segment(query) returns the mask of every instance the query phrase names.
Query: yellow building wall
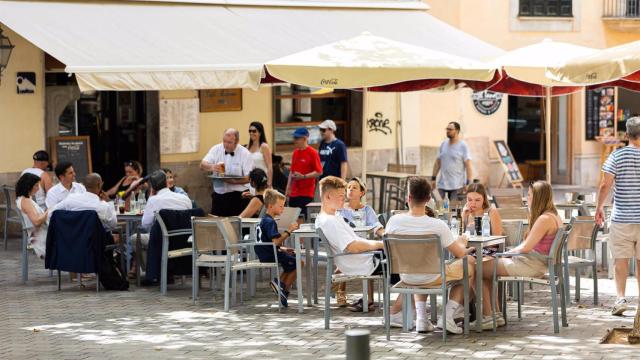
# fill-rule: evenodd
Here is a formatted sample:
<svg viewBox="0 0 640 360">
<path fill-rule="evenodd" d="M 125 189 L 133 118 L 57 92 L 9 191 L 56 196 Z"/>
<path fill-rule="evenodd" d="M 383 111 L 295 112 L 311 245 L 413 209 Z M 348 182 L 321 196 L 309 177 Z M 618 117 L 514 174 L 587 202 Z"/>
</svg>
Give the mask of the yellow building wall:
<svg viewBox="0 0 640 360">
<path fill-rule="evenodd" d="M 4 71 L 0 80 L 0 128 L 4 129 L 0 133 L 0 173 L 17 172 L 32 165 L 32 156 L 35 151 L 45 148 L 44 93 L 44 55 L 42 51 L 6 27 L 2 25 L 3 32 L 15 46 L 11 55 L 8 66 Z M 16 72 L 36 72 L 36 89 L 34 94 L 16 94 Z"/>
<path fill-rule="evenodd" d="M 200 161 L 212 146 L 221 142 L 224 130 L 230 127 L 238 129 L 240 133 L 240 144 L 247 144 L 249 140 L 248 133 L 249 124 L 254 121 L 259 121 L 264 125 L 267 139 L 271 143 L 273 126 L 272 125 L 272 100 L 270 87 L 265 87 L 255 91 L 248 89 L 244 89 L 242 93 L 243 101 L 243 111 L 215 112 L 200 113 L 200 144 L 198 152 L 181 154 L 165 154 L 161 155 L 161 163 L 181 162 Z M 160 91 L 159 95 L 161 100 L 166 99 L 181 99 L 198 98 L 198 91 Z"/>
<path fill-rule="evenodd" d="M 548 20 L 538 19 L 534 20 L 518 19 L 513 9 L 517 9 L 518 0 L 486 0 L 482 1 L 470 0 L 425 0 L 430 7 L 429 13 L 450 24 L 470 34 L 495 46 L 508 50 L 536 43 L 546 38 L 596 48 L 604 48 L 618 45 L 629 42 L 640 40 L 640 24 L 635 31 L 616 31 L 606 25 L 602 18 L 603 12 L 603 0 L 574 1 L 574 17 L 566 20 L 552 19 Z M 601 147 L 596 141 L 585 141 L 584 116 L 584 92 L 574 95 L 573 116 L 574 121 L 573 132 L 574 138 L 573 145 L 574 155 L 592 155 L 599 154 Z M 550 24 L 554 21 L 571 25 L 570 31 L 523 31 L 513 23 L 525 24 L 534 22 Z"/>
</svg>

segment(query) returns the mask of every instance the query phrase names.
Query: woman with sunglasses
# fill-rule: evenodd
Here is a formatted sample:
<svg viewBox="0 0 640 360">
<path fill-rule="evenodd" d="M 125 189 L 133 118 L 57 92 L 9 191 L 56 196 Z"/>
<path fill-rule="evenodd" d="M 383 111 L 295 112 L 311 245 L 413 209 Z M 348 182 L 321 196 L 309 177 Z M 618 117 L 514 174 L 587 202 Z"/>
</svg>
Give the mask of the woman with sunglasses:
<svg viewBox="0 0 640 360">
<path fill-rule="evenodd" d="M 268 181 L 267 185 L 270 189 L 272 185 L 273 174 L 272 163 L 272 152 L 267 142 L 265 132 L 262 123 L 255 121 L 249 125 L 249 135 L 250 139 L 249 143 L 246 147 L 250 151 L 254 166 L 254 168 L 262 169 L 267 175 Z"/>
<path fill-rule="evenodd" d="M 141 178 L 143 172 L 143 168 L 141 163 L 137 161 L 128 161 L 124 163 L 124 170 L 125 174 L 113 187 L 109 189 L 106 193 L 110 198 L 115 198 L 117 194 L 123 191 L 125 192 L 125 198 L 127 198 L 132 190 L 135 190 L 130 188 L 132 183 Z"/>
</svg>

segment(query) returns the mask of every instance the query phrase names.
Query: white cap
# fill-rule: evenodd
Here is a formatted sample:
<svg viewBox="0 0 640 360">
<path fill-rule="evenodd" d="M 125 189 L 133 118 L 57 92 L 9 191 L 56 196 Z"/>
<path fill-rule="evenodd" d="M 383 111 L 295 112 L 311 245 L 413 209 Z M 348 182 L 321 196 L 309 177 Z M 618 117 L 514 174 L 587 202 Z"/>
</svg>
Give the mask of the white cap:
<svg viewBox="0 0 640 360">
<path fill-rule="evenodd" d="M 337 129 L 337 127 L 334 121 L 329 119 L 327 119 L 317 126 L 322 129 L 330 129 L 334 131 L 338 130 Z"/>
</svg>

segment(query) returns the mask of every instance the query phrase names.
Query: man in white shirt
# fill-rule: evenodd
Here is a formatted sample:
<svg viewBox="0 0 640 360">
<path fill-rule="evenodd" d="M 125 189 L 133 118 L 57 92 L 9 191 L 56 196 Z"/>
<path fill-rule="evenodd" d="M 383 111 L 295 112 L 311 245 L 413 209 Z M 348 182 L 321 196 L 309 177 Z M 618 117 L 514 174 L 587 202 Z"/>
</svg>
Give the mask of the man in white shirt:
<svg viewBox="0 0 640 360">
<path fill-rule="evenodd" d="M 114 205 L 104 200 L 106 197 L 102 191 L 103 182 L 101 176 L 95 172 L 87 175 L 84 181 L 84 185 L 87 191 L 86 192 L 70 194 L 63 200 L 54 206 L 53 211 L 60 210 L 76 211 L 89 210 L 95 210 L 102 223 L 105 230 L 110 231 L 117 228 L 117 216 Z M 50 217 L 53 212 L 50 212 Z"/>
<path fill-rule="evenodd" d="M 164 171 L 160 170 L 156 170 L 149 178 L 149 182 L 151 189 L 151 194 L 147 202 L 141 222 L 142 227 L 149 230 L 153 224 L 155 217 L 155 213 L 163 209 L 178 210 L 187 210 L 192 208 L 192 201 L 185 195 L 173 192 L 167 187 L 167 177 Z"/>
<path fill-rule="evenodd" d="M 149 182 L 151 194 L 147 202 L 141 222 L 141 227 L 149 232 L 155 220 L 155 213 L 163 209 L 174 210 L 185 210 L 192 209 L 192 204 L 190 199 L 185 195 L 173 192 L 167 187 L 167 177 L 164 171 L 158 170 L 149 175 Z M 157 279 L 147 271 L 146 278 L 142 284 L 146 286 L 157 285 Z M 148 248 L 150 238 L 148 233 L 140 234 L 141 245 L 145 248 Z M 150 268 L 149 263 L 153 261 L 160 262 L 161 258 L 153 259 L 151 254 L 148 259 L 147 269 Z M 133 248 L 135 248 L 136 240 L 136 236 L 132 237 Z"/>
<path fill-rule="evenodd" d="M 444 221 L 427 216 L 425 207 L 430 199 L 431 187 L 427 178 L 417 177 L 412 177 L 407 180 L 408 203 L 410 208 L 409 212 L 395 215 L 390 218 L 385 229 L 386 234 L 410 235 L 431 234 L 438 234 L 443 248 L 459 259 L 446 266 L 446 281 L 462 280 L 463 276 L 463 269 L 462 258 L 467 256 L 468 262 L 469 278 L 471 282 L 475 258 L 467 255 L 466 244 L 466 238 L 462 237 L 455 240 L 450 230 Z M 452 333 L 461 334 L 464 330 L 456 324 L 454 319 L 464 315 L 463 301 L 464 295 L 462 285 L 457 285 L 451 289 L 447 306 L 446 330 Z M 433 331 L 433 326 L 426 316 L 426 301 L 427 295 L 414 295 L 416 310 L 416 331 L 421 332 Z M 438 286 L 442 283 L 440 275 L 423 274 L 400 274 L 400 278 L 404 283 L 412 285 L 423 285 Z M 402 327 L 401 301 L 397 301 L 391 311 L 391 324 Z M 438 321 L 438 328 L 443 328 L 443 320 L 441 317 Z"/>
<path fill-rule="evenodd" d="M 41 185 L 38 191 L 35 195 L 35 201 L 43 210 L 47 210 L 46 203 L 46 194 L 53 185 L 53 180 L 47 171 L 49 164 L 49 156 L 47 152 L 43 150 L 40 150 L 33 154 L 33 167 L 23 170 L 21 174 L 30 173 L 40 177 L 41 181 Z"/>
<path fill-rule="evenodd" d="M 51 187 L 46 196 L 46 205 L 48 209 L 52 209 L 57 204 L 66 198 L 70 193 L 83 193 L 87 191 L 82 184 L 75 182 L 75 172 L 71 163 L 67 162 L 60 162 L 55 168 L 55 174 L 60 182 L 52 187 Z"/>
<path fill-rule="evenodd" d="M 315 223 L 316 228 L 320 228 L 326 237 L 329 244 L 335 254 L 348 252 L 354 254 L 383 249 L 383 242 L 369 240 L 359 237 L 336 211 L 344 206 L 346 183 L 343 179 L 333 176 L 329 176 L 320 181 L 320 189 L 322 202 L 321 211 L 317 217 Z M 346 275 L 369 275 L 382 273 L 382 265 L 380 259 L 371 254 L 361 254 L 335 258 L 335 264 L 339 271 Z M 373 300 L 373 286 L 369 286 L 369 299 Z"/>
<path fill-rule="evenodd" d="M 217 173 L 218 175 L 235 176 L 238 178 L 228 179 L 213 179 L 212 205 L 211 214 L 219 216 L 237 216 L 241 213 L 248 203 L 248 201 L 242 197 L 242 193 L 248 190 L 249 179 L 248 175 L 253 168 L 253 162 L 250 151 L 239 144 L 239 133 L 236 129 L 230 128 L 225 131 L 223 137 L 223 142 L 212 147 L 200 163 L 200 170 Z"/>
</svg>

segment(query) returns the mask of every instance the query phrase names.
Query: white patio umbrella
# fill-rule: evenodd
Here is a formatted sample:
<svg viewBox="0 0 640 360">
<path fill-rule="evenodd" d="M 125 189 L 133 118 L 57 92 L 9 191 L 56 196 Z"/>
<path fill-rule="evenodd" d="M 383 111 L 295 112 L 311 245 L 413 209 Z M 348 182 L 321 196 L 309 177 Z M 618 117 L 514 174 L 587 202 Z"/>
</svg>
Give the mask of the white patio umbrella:
<svg viewBox="0 0 640 360">
<path fill-rule="evenodd" d="M 546 75 L 547 69 L 564 64 L 569 60 L 578 57 L 586 57 L 597 53 L 597 49 L 560 42 L 556 42 L 546 38 L 541 42 L 510 51 L 494 60 L 493 64 L 503 69 L 504 73 L 502 79 L 489 89 L 493 91 L 505 93 L 512 95 L 545 97 L 546 180 L 551 182 L 551 97 L 570 93 L 580 90 L 582 86 L 568 82 L 561 82 L 550 78 Z"/>
<path fill-rule="evenodd" d="M 364 93 L 363 130 L 366 123 L 367 91 L 408 91 L 429 89 L 447 85 L 456 80 L 483 83 L 496 79 L 498 75 L 495 67 L 489 64 L 429 49 L 363 33 L 356 37 L 317 47 L 268 62 L 266 67 L 270 76 L 289 83 L 306 86 L 339 89 L 362 89 Z M 362 177 L 366 178 L 366 135 L 363 131 L 363 142 Z"/>
</svg>

